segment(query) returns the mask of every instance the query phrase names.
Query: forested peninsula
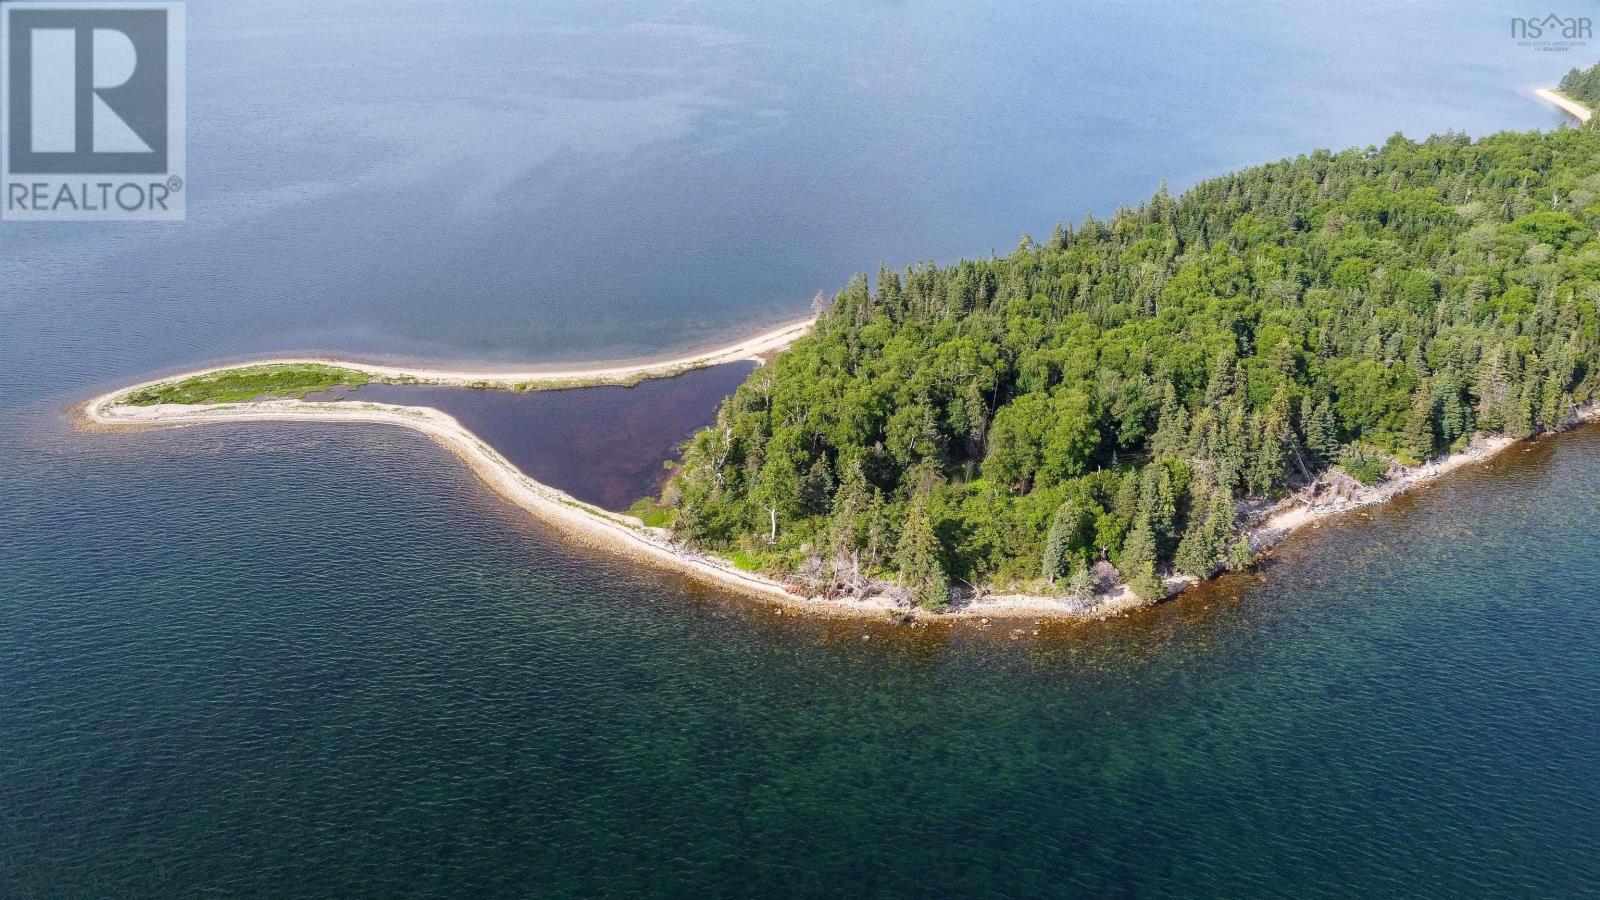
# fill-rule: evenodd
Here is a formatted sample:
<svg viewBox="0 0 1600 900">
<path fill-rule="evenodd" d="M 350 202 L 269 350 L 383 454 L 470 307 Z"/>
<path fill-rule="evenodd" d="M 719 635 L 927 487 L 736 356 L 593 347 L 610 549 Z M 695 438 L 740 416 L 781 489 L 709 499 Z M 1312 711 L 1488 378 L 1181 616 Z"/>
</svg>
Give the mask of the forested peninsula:
<svg viewBox="0 0 1600 900">
<path fill-rule="evenodd" d="M 1176 199 L 1163 189 L 1137 207 L 1055 230 L 1041 243 L 1026 235 L 1008 256 L 857 276 L 826 304 L 813 331 L 753 374 L 722 406 L 716 424 L 693 437 L 652 513 L 682 542 L 795 584 L 797 592 L 839 598 L 879 595 L 938 611 L 960 596 L 1002 591 L 1079 598 L 1125 584 L 1142 598 L 1157 598 L 1180 576 L 1203 578 L 1252 563 L 1243 524 L 1287 495 L 1337 482 L 1374 484 L 1412 464 L 1465 447 L 1478 435 L 1531 436 L 1567 423 L 1595 391 L 1600 281 L 1600 134 L 1587 127 L 1470 139 L 1453 133 L 1414 143 L 1397 134 L 1381 148 L 1312 153 L 1203 182 Z"/>
<path fill-rule="evenodd" d="M 1592 108 L 1600 107 L 1600 62 L 1587 69 L 1572 68 L 1563 78 L 1558 87 L 1559 91 L 1569 98 Z"/>
</svg>

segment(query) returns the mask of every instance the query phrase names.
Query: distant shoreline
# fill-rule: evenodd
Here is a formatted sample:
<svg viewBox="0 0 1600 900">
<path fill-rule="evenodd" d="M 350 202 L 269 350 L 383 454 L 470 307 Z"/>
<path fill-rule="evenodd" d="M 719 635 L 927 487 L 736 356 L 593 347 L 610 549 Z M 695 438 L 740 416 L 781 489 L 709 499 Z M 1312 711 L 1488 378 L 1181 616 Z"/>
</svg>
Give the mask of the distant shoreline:
<svg viewBox="0 0 1600 900">
<path fill-rule="evenodd" d="M 1559 108 L 1573 117 L 1580 123 L 1587 123 L 1593 115 L 1593 110 L 1586 105 L 1570 98 L 1555 88 L 1542 88 L 1534 91 L 1535 95 Z"/>
</svg>

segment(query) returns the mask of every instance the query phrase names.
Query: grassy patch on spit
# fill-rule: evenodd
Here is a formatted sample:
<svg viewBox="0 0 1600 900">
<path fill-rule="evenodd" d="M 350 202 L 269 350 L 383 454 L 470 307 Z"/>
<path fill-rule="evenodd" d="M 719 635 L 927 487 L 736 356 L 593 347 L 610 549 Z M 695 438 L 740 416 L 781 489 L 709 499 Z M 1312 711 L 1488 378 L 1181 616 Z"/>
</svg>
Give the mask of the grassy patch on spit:
<svg viewBox="0 0 1600 900">
<path fill-rule="evenodd" d="M 596 387 L 633 387 L 645 381 L 674 378 L 700 367 L 699 363 L 667 368 L 647 369 L 616 376 L 599 376 L 584 378 L 570 378 L 538 379 L 519 382 L 509 385 L 510 389 L 521 392 L 551 390 L 559 390 Z M 502 386 L 486 382 L 474 382 L 469 387 L 492 388 Z"/>
<path fill-rule="evenodd" d="M 145 406 L 165 403 L 190 404 L 241 402 L 262 398 L 302 397 L 309 393 L 329 390 L 338 386 L 356 387 L 371 381 L 371 376 L 361 372 L 332 366 L 313 364 L 283 364 L 239 367 L 142 388 L 127 395 L 122 401 L 130 405 Z"/>
</svg>

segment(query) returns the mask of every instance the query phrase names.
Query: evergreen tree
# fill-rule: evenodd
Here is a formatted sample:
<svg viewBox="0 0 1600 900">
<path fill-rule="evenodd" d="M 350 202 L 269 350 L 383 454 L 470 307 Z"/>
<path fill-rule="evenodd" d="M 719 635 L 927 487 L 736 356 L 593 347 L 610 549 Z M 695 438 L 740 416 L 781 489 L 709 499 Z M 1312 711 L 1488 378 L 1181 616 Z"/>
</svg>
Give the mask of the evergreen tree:
<svg viewBox="0 0 1600 900">
<path fill-rule="evenodd" d="M 843 466 L 841 483 L 834 497 L 832 513 L 830 520 L 834 555 L 836 559 L 848 559 L 854 574 L 860 575 L 859 552 L 867 546 L 872 524 L 873 508 L 873 496 L 865 479 L 859 459 L 852 459 Z"/>
<path fill-rule="evenodd" d="M 1436 440 L 1434 430 L 1432 397 L 1428 391 L 1419 391 L 1413 397 L 1411 406 L 1402 436 L 1405 447 L 1419 459 L 1426 460 L 1434 454 Z"/>
<path fill-rule="evenodd" d="M 1043 550 L 1042 577 L 1048 583 L 1053 585 L 1061 574 L 1070 570 L 1076 554 L 1075 550 L 1080 539 L 1081 513 L 1073 501 L 1068 499 L 1059 506 L 1047 535 Z"/>
<path fill-rule="evenodd" d="M 1247 481 L 1251 494 L 1264 497 L 1276 496 L 1286 484 L 1290 456 L 1299 452 L 1291 420 L 1290 405 L 1286 386 L 1280 385 L 1267 409 L 1259 420 L 1255 451 Z"/>
<path fill-rule="evenodd" d="M 1062 224 L 1058 219 L 1053 228 L 1049 240 L 1049 247 L 1056 250 L 1065 250 L 1068 244 L 1068 235 Z"/>
<path fill-rule="evenodd" d="M 1502 349 L 1497 345 L 1490 348 L 1480 364 L 1475 387 L 1475 391 L 1479 399 L 1478 417 L 1480 422 L 1489 428 L 1497 430 L 1504 428 L 1506 423 L 1507 399 L 1510 394 L 1509 378 L 1505 365 Z"/>
<path fill-rule="evenodd" d="M 1250 439 L 1247 416 L 1243 403 L 1236 400 L 1229 404 L 1226 417 L 1222 422 L 1213 445 L 1210 460 L 1214 464 L 1216 481 L 1231 492 L 1239 489 L 1245 485 Z"/>
<path fill-rule="evenodd" d="M 1446 446 L 1450 446 L 1459 438 L 1469 433 L 1471 424 L 1469 407 L 1462 401 L 1458 379 L 1453 372 L 1446 374 L 1439 379 L 1434 391 L 1434 404 L 1438 411 L 1437 419 L 1440 441 Z"/>
<path fill-rule="evenodd" d="M 940 546 L 934 530 L 926 495 L 918 495 L 910 505 L 897 552 L 897 562 L 902 583 L 906 585 L 919 605 L 930 611 L 942 611 L 949 604 L 950 582 L 940 555 Z"/>
<path fill-rule="evenodd" d="M 1149 443 L 1151 452 L 1159 458 L 1175 458 L 1181 456 L 1190 441 L 1188 411 L 1178 403 L 1175 390 L 1169 380 L 1162 388 L 1162 402 L 1157 420 L 1157 428 Z"/>
<path fill-rule="evenodd" d="M 1155 539 L 1147 522 L 1141 520 L 1129 533 L 1124 543 L 1118 566 L 1124 581 L 1137 596 L 1149 600 L 1161 599 L 1165 593 L 1164 583 L 1156 572 L 1157 557 Z"/>
<path fill-rule="evenodd" d="M 1236 385 L 1235 370 L 1237 363 L 1237 351 L 1230 343 L 1216 356 L 1211 368 L 1206 390 L 1205 401 L 1208 406 L 1214 409 L 1218 408 L 1232 396 Z"/>
<path fill-rule="evenodd" d="M 1138 514 L 1150 529 L 1159 552 L 1172 539 L 1176 512 L 1176 500 L 1169 471 L 1165 465 L 1146 466 L 1142 471 Z"/>
<path fill-rule="evenodd" d="M 1175 553 L 1174 564 L 1178 571 L 1200 578 L 1207 578 L 1213 572 L 1215 555 L 1211 542 L 1212 528 L 1207 511 L 1202 509 L 1192 513 L 1187 527 Z"/>
<path fill-rule="evenodd" d="M 1505 431 L 1515 437 L 1524 438 L 1531 436 L 1535 432 L 1537 424 L 1538 382 L 1536 378 L 1526 378 L 1516 392 L 1508 397 L 1505 421 Z"/>
<path fill-rule="evenodd" d="M 1248 536 L 1239 535 L 1230 549 L 1227 564 L 1227 568 L 1232 571 L 1244 571 L 1254 565 L 1254 556 Z"/>
<path fill-rule="evenodd" d="M 1198 494 L 1190 517 L 1189 525 L 1174 557 L 1174 564 L 1180 571 L 1203 579 L 1213 574 L 1222 562 L 1235 536 L 1236 509 L 1230 492 L 1218 485 L 1203 492 L 1203 500 Z"/>
<path fill-rule="evenodd" d="M 1337 426 L 1327 399 L 1323 398 L 1312 409 L 1305 421 L 1305 445 L 1325 466 L 1339 459 L 1342 444 L 1339 440 Z"/>
<path fill-rule="evenodd" d="M 1211 494 L 1207 516 L 1211 534 L 1211 547 L 1214 559 L 1220 561 L 1236 534 L 1237 524 L 1237 509 L 1231 493 L 1218 490 Z"/>
</svg>

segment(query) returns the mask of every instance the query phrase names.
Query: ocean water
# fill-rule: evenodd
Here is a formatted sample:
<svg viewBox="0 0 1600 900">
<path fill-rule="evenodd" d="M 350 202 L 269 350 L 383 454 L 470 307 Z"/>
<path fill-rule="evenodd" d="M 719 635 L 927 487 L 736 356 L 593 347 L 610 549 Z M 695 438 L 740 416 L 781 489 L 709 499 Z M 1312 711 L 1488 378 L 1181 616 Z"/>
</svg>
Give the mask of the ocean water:
<svg viewBox="0 0 1600 900">
<path fill-rule="evenodd" d="M 679 447 L 700 429 L 714 423 L 720 404 L 755 370 L 755 362 L 744 361 L 693 370 L 671 378 L 647 380 L 631 387 L 609 386 L 565 390 L 520 392 L 427 385 L 397 385 L 376 383 L 307 396 L 316 401 L 366 401 L 435 408 L 452 416 L 526 474 L 588 503 L 621 512 L 642 498 L 659 496 Z"/>
<path fill-rule="evenodd" d="M 661 355 L 793 317 L 856 270 L 1007 250 L 1018 236 L 1236 167 L 1322 146 L 1378 144 L 1391 134 L 1557 127 L 1561 117 L 1526 94 L 1584 58 L 1516 46 L 1508 22 L 1525 8 L 1471 4 L 853 5 L 774 7 L 195 1 L 189 4 L 190 221 L 181 225 L 0 225 L 0 897 L 999 894 L 1561 896 L 1594 894 L 1600 881 L 1600 651 L 1595 648 L 1600 431 L 1551 439 L 1291 542 L 1259 575 L 1224 580 L 1173 603 L 1104 625 L 927 629 L 796 618 L 568 540 L 499 499 L 425 436 L 373 426 L 241 425 L 102 436 L 73 432 L 67 410 L 95 393 L 152 373 L 289 350 L 485 365 Z"/>
</svg>

